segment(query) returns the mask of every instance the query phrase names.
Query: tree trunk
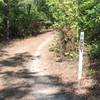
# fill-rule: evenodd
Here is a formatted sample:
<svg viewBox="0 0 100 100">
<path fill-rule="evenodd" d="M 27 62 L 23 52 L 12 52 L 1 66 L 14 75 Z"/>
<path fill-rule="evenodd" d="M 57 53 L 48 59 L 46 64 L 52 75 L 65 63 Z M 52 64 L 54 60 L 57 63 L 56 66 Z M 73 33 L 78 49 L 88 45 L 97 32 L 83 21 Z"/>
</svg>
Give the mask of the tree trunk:
<svg viewBox="0 0 100 100">
<path fill-rule="evenodd" d="M 10 27 L 9 22 L 9 7 L 8 0 L 4 0 L 4 6 L 3 10 L 4 18 L 4 32 L 5 36 L 4 34 L 6 40 L 9 40 L 9 36 L 10 32 L 9 27 Z"/>
</svg>

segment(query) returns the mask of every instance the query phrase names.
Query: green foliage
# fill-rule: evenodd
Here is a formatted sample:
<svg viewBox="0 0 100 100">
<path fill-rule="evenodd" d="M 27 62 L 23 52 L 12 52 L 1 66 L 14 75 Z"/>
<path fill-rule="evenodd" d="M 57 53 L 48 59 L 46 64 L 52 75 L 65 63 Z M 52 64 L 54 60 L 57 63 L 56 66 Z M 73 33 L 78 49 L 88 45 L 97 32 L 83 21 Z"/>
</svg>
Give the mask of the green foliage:
<svg viewBox="0 0 100 100">
<path fill-rule="evenodd" d="M 91 65 L 90 68 L 88 70 L 88 76 L 89 76 L 93 77 L 96 73 L 94 69 L 93 70 Z M 95 67 L 96 67 L 96 66 L 95 65 Z"/>
<path fill-rule="evenodd" d="M 80 13 L 79 19 L 80 17 L 79 24 L 80 30 L 81 30 L 85 31 L 86 35 L 86 39 L 89 41 L 90 40 L 94 40 L 96 38 L 100 38 L 100 33 L 99 35 L 100 31 L 100 27 L 99 29 L 100 23 L 100 1 L 96 0 L 81 0 L 83 1 L 79 2 L 79 15 Z"/>
<path fill-rule="evenodd" d="M 90 51 L 90 58 L 92 59 L 96 58 L 94 59 L 100 59 L 100 40 L 96 40 L 89 46 L 90 48 L 89 47 Z"/>
<path fill-rule="evenodd" d="M 2 38 L 3 26 L 2 27 L 3 19 L 3 13 L 2 15 L 3 11 L 2 13 L 3 6 L 3 2 L 4 1 L 0 0 L 0 38 L 1 36 Z M 1 41 L 1 38 L 0 39 Z"/>
<path fill-rule="evenodd" d="M 56 30 L 60 32 L 58 36 L 59 38 L 58 42 L 55 43 L 56 47 L 55 45 L 55 52 L 56 52 L 60 53 L 61 57 L 62 55 L 65 56 L 70 56 L 72 58 L 73 58 L 72 56 L 74 53 L 72 55 L 72 52 L 76 52 L 77 51 L 77 47 L 78 31 L 78 2 L 75 0 L 47 0 L 47 3 L 49 7 L 49 11 L 52 15 L 53 20 L 54 18 L 53 26 Z M 67 54 L 69 55 L 66 55 Z"/>
<path fill-rule="evenodd" d="M 10 17 L 11 15 L 10 19 L 11 25 L 12 34 L 14 34 L 16 38 L 16 36 L 18 36 L 25 37 L 23 36 L 28 36 L 32 34 L 37 31 L 36 27 L 34 27 L 33 28 L 32 23 L 36 23 L 33 21 L 36 20 L 41 19 L 41 15 L 39 18 L 39 11 L 38 13 L 37 9 L 36 5 L 35 5 L 33 0 L 28 1 L 28 2 L 25 0 L 24 0 L 20 2 L 18 1 L 20 0 L 11 0 L 10 5 Z"/>
<path fill-rule="evenodd" d="M 4 22 L 5 18 L 7 17 L 7 19 L 10 23 L 9 24 L 9 36 L 10 38 L 23 37 L 33 35 L 39 33 L 40 28 L 42 25 L 40 21 L 47 21 L 48 19 L 46 14 L 45 13 L 47 12 L 43 12 L 43 9 L 39 7 L 38 8 L 38 4 L 37 5 L 36 0 L 27 0 L 29 1 L 25 0 L 8 0 L 8 2 L 9 3 L 5 4 L 5 2 L 1 2 L 0 0 L 0 34 L 1 32 L 3 36 L 6 37 L 6 34 L 4 30 L 6 30 L 5 28 L 6 24 Z M 7 16 L 6 16 L 5 16 L 4 12 L 5 13 L 4 9 L 6 9 L 6 13 L 8 12 Z M 8 8 L 5 7 L 5 5 L 7 5 Z M 43 7 L 40 4 L 39 5 L 39 6 Z M 9 11 L 9 12 L 7 11 L 8 9 Z M 37 2 L 39 3 L 40 1 Z"/>
<path fill-rule="evenodd" d="M 74 0 L 47 0 L 47 5 L 48 3 L 50 13 L 52 13 L 52 16 L 54 20 L 54 26 L 59 29 L 60 27 L 60 29 L 66 27 L 68 28 L 77 27 L 77 22 L 76 22 L 78 14 L 77 16 L 78 12 L 77 14 L 77 2 Z"/>
<path fill-rule="evenodd" d="M 91 44 L 95 39 L 95 45 L 92 45 L 90 50 L 91 56 L 93 56 L 97 57 L 97 54 L 98 56 L 100 51 L 99 48 L 100 48 L 97 42 L 100 38 L 100 20 L 100 1 L 96 0 L 47 0 L 47 3 L 49 7 L 49 12 L 51 13 L 54 20 L 54 25 L 53 23 L 54 28 L 55 28 L 62 33 L 60 36 L 61 37 L 59 41 L 61 41 L 62 46 L 58 43 L 57 46 L 58 44 L 60 48 L 58 49 L 57 50 L 61 49 L 61 47 L 63 47 L 64 51 L 63 49 L 62 51 L 69 55 L 72 54 L 69 52 L 77 51 L 78 43 L 77 44 L 79 37 L 79 33 L 80 31 L 84 31 L 85 33 L 85 42 Z M 100 44 L 100 41 L 99 42 Z"/>
</svg>

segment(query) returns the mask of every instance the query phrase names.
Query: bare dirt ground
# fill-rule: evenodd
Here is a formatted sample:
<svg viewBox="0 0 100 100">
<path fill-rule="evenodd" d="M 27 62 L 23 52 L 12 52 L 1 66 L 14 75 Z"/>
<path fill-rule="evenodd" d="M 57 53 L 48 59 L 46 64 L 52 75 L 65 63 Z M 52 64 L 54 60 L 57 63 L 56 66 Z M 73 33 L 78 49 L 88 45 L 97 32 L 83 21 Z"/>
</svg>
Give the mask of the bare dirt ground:
<svg viewBox="0 0 100 100">
<path fill-rule="evenodd" d="M 79 85 L 77 83 L 77 62 L 71 62 L 71 63 L 66 61 L 62 62 L 55 62 L 54 57 L 54 53 L 49 52 L 48 49 L 49 45 L 48 44 L 51 40 L 53 38 L 53 34 L 51 34 L 56 32 L 49 32 L 44 34 L 36 36 L 28 39 L 25 39 L 20 41 L 16 41 L 7 46 L 7 47 L 0 50 L 0 100 L 96 100 L 94 99 L 93 98 L 90 89 L 92 85 L 93 81 L 94 80 L 84 78 L 81 83 L 80 88 Z"/>
</svg>

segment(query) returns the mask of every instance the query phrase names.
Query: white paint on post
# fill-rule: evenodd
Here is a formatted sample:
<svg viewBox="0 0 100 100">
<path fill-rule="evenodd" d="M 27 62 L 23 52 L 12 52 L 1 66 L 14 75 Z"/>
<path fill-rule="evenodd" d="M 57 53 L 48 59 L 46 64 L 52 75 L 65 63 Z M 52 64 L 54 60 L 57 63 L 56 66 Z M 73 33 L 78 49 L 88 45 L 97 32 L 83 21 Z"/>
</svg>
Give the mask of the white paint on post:
<svg viewBox="0 0 100 100">
<path fill-rule="evenodd" d="M 80 40 L 79 53 L 79 60 L 78 73 L 78 80 L 81 80 L 82 76 L 83 64 L 83 52 L 84 40 L 84 32 L 81 32 L 80 35 Z"/>
</svg>

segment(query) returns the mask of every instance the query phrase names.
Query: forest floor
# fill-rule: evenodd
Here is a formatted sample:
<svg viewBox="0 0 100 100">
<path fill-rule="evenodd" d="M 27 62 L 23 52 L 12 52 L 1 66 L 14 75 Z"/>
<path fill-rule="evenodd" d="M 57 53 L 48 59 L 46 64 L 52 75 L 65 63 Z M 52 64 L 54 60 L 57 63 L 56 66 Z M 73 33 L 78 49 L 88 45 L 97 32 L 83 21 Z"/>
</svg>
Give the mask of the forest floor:
<svg viewBox="0 0 100 100">
<path fill-rule="evenodd" d="M 93 91 L 92 87 L 94 83 L 92 79 L 86 77 L 84 72 L 84 74 L 83 79 L 80 84 L 78 84 L 77 77 L 77 69 L 78 63 L 77 61 L 73 62 L 66 61 L 60 62 L 56 62 L 55 59 L 54 53 L 48 51 L 50 41 L 52 40 L 55 32 L 48 32 L 44 34 L 43 34 L 30 38 L 22 40 L 14 41 L 0 50 L 0 100 L 95 100 L 93 95 L 92 97 Z M 95 99 L 99 100 L 100 98 L 99 99 Z"/>
</svg>

